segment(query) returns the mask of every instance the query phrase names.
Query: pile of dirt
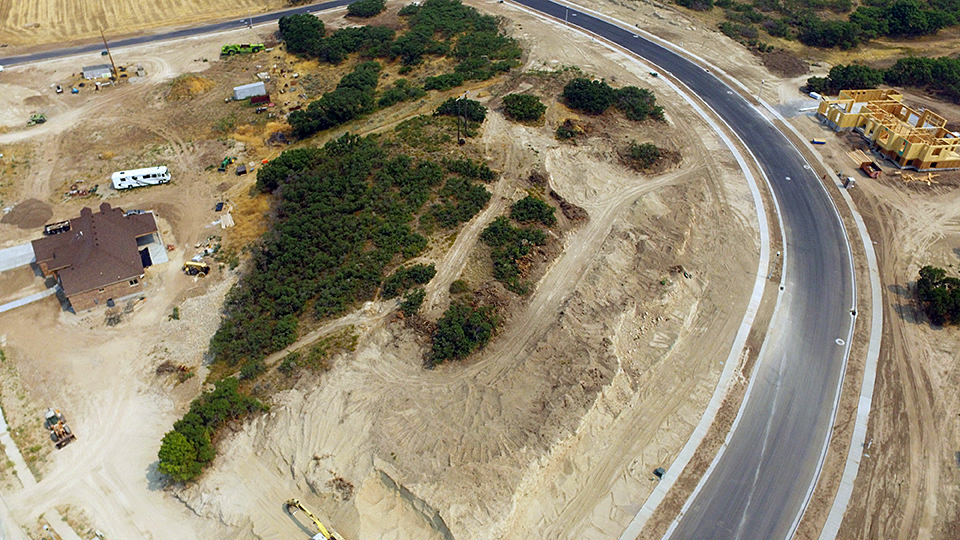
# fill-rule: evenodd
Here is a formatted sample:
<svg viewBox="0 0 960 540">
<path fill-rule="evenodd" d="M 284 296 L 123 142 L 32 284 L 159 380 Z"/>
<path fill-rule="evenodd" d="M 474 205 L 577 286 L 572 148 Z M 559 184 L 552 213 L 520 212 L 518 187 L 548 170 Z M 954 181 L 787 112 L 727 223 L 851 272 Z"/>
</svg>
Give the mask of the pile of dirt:
<svg viewBox="0 0 960 540">
<path fill-rule="evenodd" d="M 178 77 L 172 81 L 170 89 L 166 97 L 167 101 L 177 101 L 191 99 L 205 93 L 210 90 L 216 85 L 214 81 L 199 75 L 189 74 Z"/>
<path fill-rule="evenodd" d="M 43 225 L 49 221 L 53 214 L 52 207 L 48 204 L 36 199 L 27 199 L 14 207 L 10 212 L 3 216 L 0 222 L 14 225 L 22 229 L 31 229 L 39 227 Z"/>
<path fill-rule="evenodd" d="M 809 65 L 804 61 L 794 54 L 785 50 L 772 51 L 761 55 L 763 65 L 776 75 L 786 78 L 791 78 L 800 76 L 809 72 Z"/>
</svg>

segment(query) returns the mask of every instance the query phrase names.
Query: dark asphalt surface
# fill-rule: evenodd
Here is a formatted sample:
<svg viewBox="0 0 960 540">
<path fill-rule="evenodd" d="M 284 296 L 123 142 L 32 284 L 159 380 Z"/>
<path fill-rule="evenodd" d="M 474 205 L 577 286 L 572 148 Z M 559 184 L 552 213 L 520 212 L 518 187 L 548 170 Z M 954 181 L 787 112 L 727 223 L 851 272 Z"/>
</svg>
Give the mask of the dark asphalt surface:
<svg viewBox="0 0 960 540">
<path fill-rule="evenodd" d="M 802 507 L 826 440 L 846 347 L 836 344 L 836 338 L 847 339 L 852 323 L 852 279 L 844 232 L 828 196 L 795 147 L 744 99 L 702 68 L 662 47 L 610 23 L 545 0 L 513 0 L 518 3 L 576 25 L 623 46 L 675 76 L 715 110 L 752 151 L 769 178 L 780 207 L 786 241 L 785 291 L 760 357 L 755 382 L 740 421 L 722 458 L 670 538 L 689 540 L 720 539 L 782 539 L 791 533 L 791 525 Z"/>
<path fill-rule="evenodd" d="M 852 321 L 852 279 L 843 230 L 828 197 L 793 145 L 738 94 L 692 62 L 658 45 L 590 15 L 543 0 L 513 0 L 518 3 L 586 29 L 628 49 L 672 74 L 712 107 L 749 147 L 769 178 L 780 207 L 786 241 L 785 291 L 760 357 L 753 388 L 727 450 L 671 537 L 677 539 L 785 539 L 805 498 L 827 435 L 845 348 L 834 341 L 838 338 L 847 339 Z M 111 41 L 112 48 L 184 37 L 243 27 L 240 19 L 157 34 Z M 0 65 L 13 65 L 101 50 L 100 44 L 83 46 L 0 59 Z M 324 10 L 348 4 L 352 0 L 337 0 L 252 17 L 254 25 L 275 20 L 283 15 Z"/>
<path fill-rule="evenodd" d="M 347 5 L 356 0 L 335 0 L 328 2 L 308 5 L 239 19 L 170 31 L 157 34 L 151 34 L 114 40 L 108 39 L 109 45 L 113 48 L 188 37 L 220 31 L 240 29 L 246 26 L 248 20 L 252 19 L 252 25 L 275 21 L 284 15 L 321 11 Z M 0 58 L 0 65 L 7 66 L 34 62 L 85 53 L 102 51 L 104 48 L 101 42 L 96 43 L 23 55 Z"/>
</svg>

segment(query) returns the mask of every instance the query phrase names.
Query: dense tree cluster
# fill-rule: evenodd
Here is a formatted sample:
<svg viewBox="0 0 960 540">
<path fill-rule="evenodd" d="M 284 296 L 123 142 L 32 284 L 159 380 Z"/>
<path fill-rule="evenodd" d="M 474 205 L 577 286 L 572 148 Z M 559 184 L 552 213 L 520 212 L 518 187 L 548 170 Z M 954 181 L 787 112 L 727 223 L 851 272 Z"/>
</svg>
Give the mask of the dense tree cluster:
<svg viewBox="0 0 960 540">
<path fill-rule="evenodd" d="M 401 266 L 384 281 L 381 294 L 385 299 L 393 298 L 414 285 L 423 285 L 429 282 L 436 274 L 435 266 L 432 263 L 428 265 L 422 264 L 413 265 L 408 267 Z"/>
<path fill-rule="evenodd" d="M 216 383 L 215 387 L 212 391 L 204 393 L 193 401 L 188 412 L 173 425 L 173 429 L 164 436 L 158 454 L 159 461 L 158 470 L 174 481 L 183 482 L 196 478 L 215 457 L 215 449 L 212 441 L 218 429 L 227 421 L 237 419 L 251 412 L 266 409 L 258 400 L 240 393 L 238 380 L 234 378 L 226 378 Z"/>
<path fill-rule="evenodd" d="M 473 122 L 482 123 L 485 119 L 487 108 L 482 105 L 477 101 L 464 98 L 449 98 L 440 105 L 435 111 L 434 115 L 455 116 L 461 116 L 467 120 Z"/>
<path fill-rule="evenodd" d="M 281 17 L 278 22 L 279 30 L 285 42 L 288 51 L 295 54 L 311 54 L 319 47 L 319 43 L 323 38 L 325 31 L 324 23 L 318 18 L 311 14 L 296 14 Z"/>
<path fill-rule="evenodd" d="M 884 76 L 883 71 L 858 64 L 850 65 L 837 65 L 831 68 L 827 77 L 812 77 L 807 80 L 806 90 L 825 94 L 834 95 L 842 89 L 865 89 L 874 88 L 883 82 Z"/>
<path fill-rule="evenodd" d="M 575 78 L 564 87 L 563 96 L 568 106 L 574 109 L 595 115 L 603 114 L 613 104 L 631 120 L 640 121 L 650 118 L 663 119 L 663 108 L 656 105 L 654 94 L 648 90 L 630 86 L 619 89 L 614 89 L 603 80 L 592 80 L 585 78 Z"/>
<path fill-rule="evenodd" d="M 757 23 L 772 36 L 798 40 L 807 45 L 818 47 L 850 49 L 865 41 L 882 37 L 910 37 L 934 34 L 943 28 L 955 25 L 960 21 L 960 0 L 868 0 L 855 7 L 851 0 L 797 0 L 786 2 L 771 0 L 750 0 L 743 2 L 732 0 L 675 0 L 677 4 L 695 10 L 709 10 L 716 6 L 724 9 L 726 21 L 720 25 L 723 32 L 736 39 L 747 38 L 755 46 L 758 35 Z M 845 19 L 838 19 L 834 14 L 848 14 Z"/>
<path fill-rule="evenodd" d="M 956 102 L 960 102 L 960 59 L 947 57 L 931 58 L 908 57 L 900 59 L 892 66 L 884 70 L 856 64 L 834 66 L 826 77 L 810 77 L 807 82 L 807 90 L 833 95 L 844 89 L 855 89 L 874 88 L 883 83 L 896 86 L 911 86 L 930 89 Z"/>
<path fill-rule="evenodd" d="M 350 73 L 342 77 L 336 89 L 326 93 L 319 99 L 311 102 L 306 109 L 294 111 L 288 116 L 288 121 L 297 137 L 306 137 L 323 130 L 340 125 L 374 110 L 375 91 L 381 67 L 376 61 L 369 61 L 360 64 Z"/>
<path fill-rule="evenodd" d="M 919 270 L 919 278 L 917 282 L 917 294 L 924 311 L 933 323 L 937 325 L 952 324 L 960 324 L 960 279 L 953 277 L 947 277 L 945 269 L 929 266 L 925 266 Z"/>
<path fill-rule="evenodd" d="M 384 267 L 414 256 L 427 246 L 426 238 L 414 230 L 418 217 L 427 219 L 431 226 L 449 227 L 470 218 L 485 205 L 490 195 L 483 187 L 455 175 L 445 182 L 446 170 L 440 164 L 403 155 L 389 157 L 376 138 L 345 135 L 317 149 L 290 150 L 263 167 L 257 175 L 260 187 L 276 193 L 275 219 L 256 250 L 250 268 L 226 297 L 223 322 L 211 341 L 210 350 L 216 360 L 234 365 L 254 361 L 286 346 L 296 340 L 299 316 L 308 304 L 318 318 L 336 314 L 359 301 L 372 299 L 382 282 Z M 448 207 L 455 216 L 438 220 L 436 207 Z M 424 205 L 436 194 L 436 203 L 425 212 Z"/>
<path fill-rule="evenodd" d="M 492 248 L 491 254 L 494 278 L 503 283 L 510 290 L 518 294 L 525 294 L 527 290 L 527 285 L 521 281 L 520 259 L 529 254 L 533 247 L 545 243 L 546 237 L 543 231 L 535 228 L 521 228 L 513 226 L 508 218 L 501 216 L 493 221 L 481 234 L 481 240 Z"/>
<path fill-rule="evenodd" d="M 429 359 L 432 364 L 436 365 L 450 359 L 462 359 L 478 348 L 482 348 L 489 340 L 498 322 L 492 307 L 475 307 L 461 303 L 453 302 L 438 322 L 433 335 L 432 351 Z"/>
<path fill-rule="evenodd" d="M 289 52 L 320 58 L 331 63 L 341 63 L 350 53 L 359 52 L 370 58 L 378 57 L 393 58 L 391 48 L 395 35 L 394 29 L 378 26 L 347 27 L 336 30 L 329 36 L 325 36 L 325 28 L 321 20 L 310 14 L 296 14 L 282 17 L 279 22 L 279 29 Z"/>
<path fill-rule="evenodd" d="M 546 107 L 537 96 L 529 94 L 509 94 L 503 97 L 504 111 L 507 116 L 517 121 L 526 122 L 539 120 L 543 115 L 546 110 Z"/>
<path fill-rule="evenodd" d="M 320 58 L 332 63 L 340 63 L 349 53 L 358 52 L 369 58 L 401 59 L 408 66 L 420 64 L 425 56 L 450 56 L 458 61 L 453 73 L 428 78 L 425 85 L 427 89 L 445 90 L 461 84 L 466 80 L 484 80 L 515 67 L 522 52 L 513 39 L 501 34 L 495 17 L 481 14 L 471 7 L 463 6 L 460 0 L 427 0 L 418 6 L 411 5 L 401 9 L 399 14 L 407 18 L 407 30 L 399 35 L 389 28 L 371 26 L 343 28 L 325 37 L 322 23 L 311 15 L 295 15 L 282 18 L 280 24 L 281 33 L 291 52 Z M 348 6 L 348 14 L 359 16 L 372 16 L 383 10 L 383 0 L 360 0 Z"/>
<path fill-rule="evenodd" d="M 366 18 L 372 17 L 382 12 L 385 8 L 385 0 L 357 0 L 347 6 L 347 14 L 350 16 Z"/>
<path fill-rule="evenodd" d="M 510 209 L 510 217 L 514 220 L 522 223 L 539 222 L 548 227 L 556 224 L 557 220 L 555 216 L 555 208 L 545 202 L 541 199 L 532 195 L 528 195 L 514 203 Z"/>
</svg>

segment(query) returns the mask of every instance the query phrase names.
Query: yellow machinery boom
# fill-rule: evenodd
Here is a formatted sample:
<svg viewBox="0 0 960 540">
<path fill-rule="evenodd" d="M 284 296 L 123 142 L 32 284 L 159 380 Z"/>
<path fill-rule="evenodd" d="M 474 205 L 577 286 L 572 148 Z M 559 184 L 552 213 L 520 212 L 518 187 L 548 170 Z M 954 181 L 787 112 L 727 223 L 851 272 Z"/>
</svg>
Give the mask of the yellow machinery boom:
<svg viewBox="0 0 960 540">
<path fill-rule="evenodd" d="M 296 511 L 299 510 L 303 512 L 306 516 L 312 520 L 319 531 L 319 534 L 312 536 L 313 540 L 337 540 L 326 528 L 320 520 L 314 514 L 304 507 L 298 499 L 289 499 L 285 504 L 286 509 L 291 515 L 295 515 Z"/>
</svg>

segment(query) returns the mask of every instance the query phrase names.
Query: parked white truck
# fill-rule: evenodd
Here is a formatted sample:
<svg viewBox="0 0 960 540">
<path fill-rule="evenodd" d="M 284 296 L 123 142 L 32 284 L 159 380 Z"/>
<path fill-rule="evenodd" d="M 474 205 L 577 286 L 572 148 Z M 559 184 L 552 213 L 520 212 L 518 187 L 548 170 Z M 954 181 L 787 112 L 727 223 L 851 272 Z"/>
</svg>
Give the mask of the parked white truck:
<svg viewBox="0 0 960 540">
<path fill-rule="evenodd" d="M 121 190 L 152 185 L 164 184 L 170 182 L 171 176 L 166 166 L 158 166 L 125 171 L 119 171 L 112 174 L 111 179 L 113 188 L 117 190 Z"/>
</svg>

